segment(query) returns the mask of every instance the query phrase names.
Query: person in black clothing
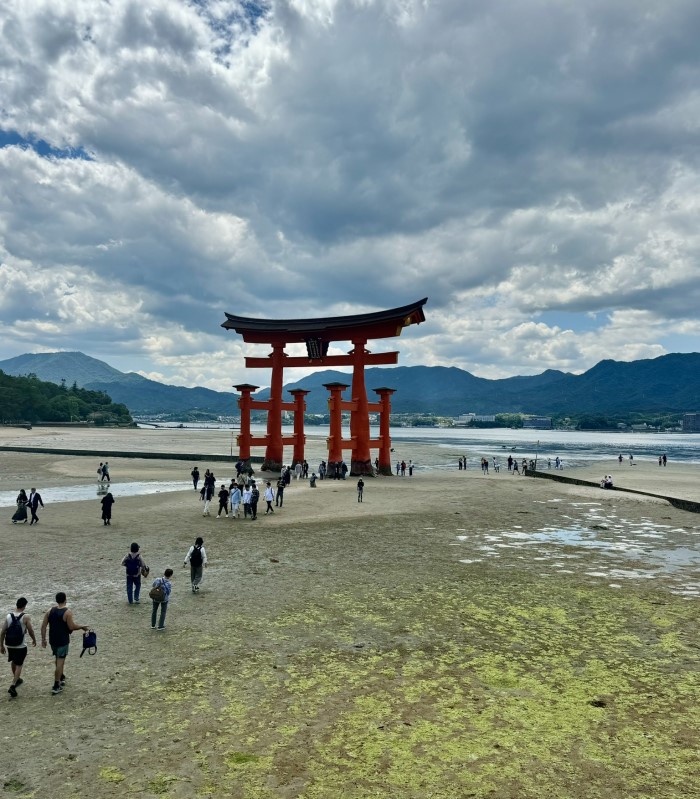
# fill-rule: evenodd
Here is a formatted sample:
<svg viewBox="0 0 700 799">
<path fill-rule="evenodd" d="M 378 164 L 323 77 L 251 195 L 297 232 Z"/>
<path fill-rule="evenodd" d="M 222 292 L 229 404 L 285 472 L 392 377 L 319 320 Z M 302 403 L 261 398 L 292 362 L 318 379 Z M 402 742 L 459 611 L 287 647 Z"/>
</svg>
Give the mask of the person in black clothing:
<svg viewBox="0 0 700 799">
<path fill-rule="evenodd" d="M 17 509 L 12 517 L 12 523 L 15 524 L 18 522 L 27 523 L 27 508 L 29 500 L 24 489 L 21 489 L 16 500 Z"/>
<path fill-rule="evenodd" d="M 285 485 L 284 479 L 282 474 L 276 484 L 276 492 L 275 503 L 276 507 L 283 507 L 283 500 Z"/>
<path fill-rule="evenodd" d="M 197 490 L 198 484 L 200 477 L 200 473 L 197 466 L 195 466 L 191 473 L 192 480 L 193 482 L 194 490 Z"/>
<path fill-rule="evenodd" d="M 41 627 L 42 648 L 47 648 L 47 627 L 49 641 L 56 663 L 53 687 L 51 693 L 55 695 L 62 691 L 65 683 L 64 666 L 68 652 L 71 633 L 75 630 L 89 631 L 89 627 L 85 625 L 78 625 L 73 618 L 72 611 L 66 607 L 67 598 L 65 592 L 58 592 L 55 597 L 56 603 L 45 615 Z"/>
<path fill-rule="evenodd" d="M 31 518 L 30 525 L 40 522 L 37 513 L 38 507 L 40 504 L 43 510 L 44 506 L 41 496 L 35 488 L 31 488 L 28 502 L 28 506 L 31 512 Z"/>
<path fill-rule="evenodd" d="M 257 516 L 257 509 L 259 498 L 259 491 L 254 481 L 253 482 L 251 488 L 251 516 L 252 520 L 256 520 Z"/>
<path fill-rule="evenodd" d="M 102 511 L 102 517 L 104 526 L 111 525 L 111 521 L 112 507 L 115 501 L 113 496 L 111 492 L 109 492 L 101 499 Z"/>
<path fill-rule="evenodd" d="M 223 484 L 218 492 L 219 506 L 218 513 L 216 519 L 220 518 L 223 510 L 227 519 L 228 517 L 228 506 L 229 492 Z"/>
<path fill-rule="evenodd" d="M 137 542 L 131 544 L 130 551 L 123 559 L 121 565 L 126 568 L 126 585 L 127 597 L 129 604 L 136 603 L 140 603 L 141 576 L 148 576 L 149 570 L 140 553 L 140 548 Z"/>
<path fill-rule="evenodd" d="M 358 502 L 363 502 L 363 496 L 364 482 L 360 476 L 360 478 L 357 484 L 358 498 Z"/>
</svg>

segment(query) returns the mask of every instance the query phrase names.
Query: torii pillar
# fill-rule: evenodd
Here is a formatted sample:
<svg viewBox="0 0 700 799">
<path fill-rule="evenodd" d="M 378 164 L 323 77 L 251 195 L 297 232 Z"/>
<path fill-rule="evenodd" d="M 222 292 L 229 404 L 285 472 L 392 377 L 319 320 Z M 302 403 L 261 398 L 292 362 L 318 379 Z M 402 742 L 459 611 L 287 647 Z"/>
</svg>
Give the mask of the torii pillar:
<svg viewBox="0 0 700 799">
<path fill-rule="evenodd" d="M 330 392 L 328 403 L 330 419 L 328 443 L 328 465 L 331 472 L 328 476 L 335 477 L 338 473 L 343 457 L 343 446 L 344 442 L 342 438 L 342 411 L 347 403 L 342 402 L 342 393 L 349 385 L 338 382 L 323 384 Z"/>
<path fill-rule="evenodd" d="M 354 358 L 352 385 L 352 402 L 350 424 L 350 434 L 352 442 L 352 450 L 350 472 L 354 475 L 373 475 L 370 450 L 370 435 L 369 410 L 365 384 L 364 364 L 366 355 L 369 354 L 365 347 L 367 339 L 353 339 L 354 348 L 350 353 Z"/>
<path fill-rule="evenodd" d="M 304 461 L 305 457 L 304 415 L 306 410 L 305 396 L 310 392 L 303 389 L 293 389 L 288 392 L 294 397 L 295 410 L 294 408 L 294 444 L 292 466 Z"/>
<path fill-rule="evenodd" d="M 378 457 L 379 463 L 378 473 L 383 475 L 392 476 L 393 472 L 391 458 L 390 420 L 391 406 L 391 395 L 396 391 L 394 389 L 382 387 L 373 390 L 379 395 L 379 401 L 377 409 L 380 415 L 379 434 L 378 447 L 379 445 L 379 453 Z M 375 410 L 374 405 L 370 409 Z"/>
<path fill-rule="evenodd" d="M 250 469 L 251 447 L 252 440 L 251 433 L 251 420 L 252 394 L 259 387 L 251 384 L 240 384 L 233 386 L 240 394 L 238 400 L 238 404 L 240 412 L 240 429 L 237 438 L 237 443 L 239 450 L 238 460 L 242 463 L 243 470 L 246 471 Z"/>
</svg>

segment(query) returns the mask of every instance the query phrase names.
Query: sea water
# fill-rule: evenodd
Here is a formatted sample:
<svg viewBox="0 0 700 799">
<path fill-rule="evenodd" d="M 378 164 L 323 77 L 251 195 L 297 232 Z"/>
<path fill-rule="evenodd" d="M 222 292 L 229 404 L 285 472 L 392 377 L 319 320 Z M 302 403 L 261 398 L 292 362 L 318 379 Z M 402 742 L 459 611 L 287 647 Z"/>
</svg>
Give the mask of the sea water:
<svg viewBox="0 0 700 799">
<path fill-rule="evenodd" d="M 700 463 L 700 434 L 599 432 L 556 430 L 434 428 L 417 428 L 400 427 L 391 429 L 392 445 L 392 462 L 414 460 L 416 471 L 456 469 L 458 457 L 467 456 L 470 469 L 475 467 L 482 456 L 504 463 L 510 454 L 515 458 L 538 459 L 539 468 L 544 468 L 548 458 L 553 462 L 558 455 L 566 468 L 615 459 L 621 453 L 626 461 L 631 452 L 636 461 L 649 460 L 656 462 L 659 455 L 666 454 L 670 462 Z M 190 481 L 133 481 L 114 483 L 112 489 L 115 496 L 131 496 L 184 490 L 191 486 Z M 102 496 L 103 484 L 88 483 L 67 487 L 42 486 L 41 491 L 45 500 L 55 502 L 88 500 Z M 307 448 L 313 443 L 316 451 L 328 435 L 328 428 L 323 426 L 306 426 Z M 188 452 L 187 434 L 208 428 L 198 425 L 189 425 L 177 431 L 182 451 Z M 18 491 L 0 491 L 0 507 L 14 507 Z M 266 431 L 263 425 L 253 425 L 250 432 L 261 434 Z M 292 426 L 283 426 L 283 435 L 292 435 Z M 229 436 L 231 428 L 222 428 L 222 436 Z M 371 428 L 371 437 L 378 437 L 379 429 Z M 257 448 L 253 454 L 262 454 L 262 448 Z M 342 436 L 349 437 L 349 430 L 345 429 Z M 420 446 L 420 459 L 415 451 Z M 286 449 L 291 457 L 291 446 Z"/>
</svg>

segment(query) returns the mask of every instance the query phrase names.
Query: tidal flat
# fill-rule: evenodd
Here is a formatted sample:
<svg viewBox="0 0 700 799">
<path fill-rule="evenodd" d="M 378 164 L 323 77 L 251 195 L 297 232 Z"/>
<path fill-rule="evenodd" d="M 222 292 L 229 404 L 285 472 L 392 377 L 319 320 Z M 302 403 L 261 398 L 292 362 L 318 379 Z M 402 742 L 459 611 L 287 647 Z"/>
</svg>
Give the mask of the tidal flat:
<svg viewBox="0 0 700 799">
<path fill-rule="evenodd" d="M 4 523 L 4 606 L 25 595 L 36 628 L 57 590 L 66 590 L 77 620 L 98 630 L 98 655 L 79 659 L 79 641 L 74 639 L 67 662 L 68 688 L 57 697 L 50 696 L 52 660 L 47 651 L 30 647 L 19 697 L 2 703 L 4 752 L 0 780 L 7 795 L 75 799 L 89 791 L 101 797 L 150 796 L 276 799 L 455 798 L 685 799 L 700 794 L 697 766 L 700 705 L 697 563 L 700 517 L 642 498 L 517 477 L 424 473 L 419 477 L 370 479 L 358 504 L 353 481 L 324 481 L 316 490 L 294 481 L 277 512 L 254 522 L 203 516 L 194 490 L 138 497 L 116 496 L 112 528 L 102 529 L 98 500 L 47 505 L 38 527 L 20 529 Z M 150 601 L 128 606 L 120 563 L 132 540 L 138 541 L 154 576 L 174 567 L 174 592 L 164 634 L 150 630 Z M 86 459 L 22 455 L 16 467 L 48 484 L 54 475 L 82 480 Z M 210 562 L 200 594 L 192 595 L 182 559 L 197 534 L 204 537 Z M 150 478 L 177 479 L 183 463 L 143 464 Z M 133 480 L 142 465 L 116 461 L 116 472 Z"/>
</svg>

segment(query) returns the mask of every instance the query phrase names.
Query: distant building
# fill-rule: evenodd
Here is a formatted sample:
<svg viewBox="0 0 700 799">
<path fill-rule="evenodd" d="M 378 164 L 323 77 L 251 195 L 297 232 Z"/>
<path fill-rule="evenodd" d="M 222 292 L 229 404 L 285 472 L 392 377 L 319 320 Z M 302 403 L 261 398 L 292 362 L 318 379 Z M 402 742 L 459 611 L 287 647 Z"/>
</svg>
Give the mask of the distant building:
<svg viewBox="0 0 700 799">
<path fill-rule="evenodd" d="M 536 429 L 552 429 L 552 421 L 551 417 L 537 416 L 523 417 L 523 428 Z"/>
<path fill-rule="evenodd" d="M 683 415 L 682 424 L 682 432 L 693 433 L 700 432 L 700 413 L 688 413 Z"/>
<path fill-rule="evenodd" d="M 457 417 L 455 424 L 458 426 L 467 426 L 473 422 L 495 422 L 495 415 L 479 415 L 472 413 L 466 413 L 468 414 L 463 414 Z"/>
</svg>

